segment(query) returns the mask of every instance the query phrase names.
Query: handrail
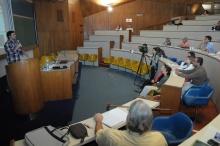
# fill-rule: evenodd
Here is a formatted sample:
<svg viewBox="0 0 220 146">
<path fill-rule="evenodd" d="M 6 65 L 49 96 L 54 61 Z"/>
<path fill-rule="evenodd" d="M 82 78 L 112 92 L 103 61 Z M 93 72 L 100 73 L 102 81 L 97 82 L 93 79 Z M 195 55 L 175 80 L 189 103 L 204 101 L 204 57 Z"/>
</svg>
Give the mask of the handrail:
<svg viewBox="0 0 220 146">
<path fill-rule="evenodd" d="M 175 19 L 167 21 L 166 21 L 162 23 L 157 24 L 146 27 L 146 29 L 155 27 L 166 24 L 173 21 L 179 20 L 179 18 Z"/>
</svg>

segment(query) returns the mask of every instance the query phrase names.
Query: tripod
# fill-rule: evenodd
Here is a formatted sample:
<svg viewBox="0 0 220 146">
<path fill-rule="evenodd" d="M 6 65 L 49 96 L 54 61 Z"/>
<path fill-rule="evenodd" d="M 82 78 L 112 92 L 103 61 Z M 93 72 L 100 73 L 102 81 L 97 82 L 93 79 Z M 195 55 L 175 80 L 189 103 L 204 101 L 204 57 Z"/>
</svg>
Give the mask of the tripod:
<svg viewBox="0 0 220 146">
<path fill-rule="evenodd" d="M 142 52 L 141 58 L 139 64 L 137 71 L 135 76 L 134 85 L 136 85 L 140 87 L 140 85 L 136 83 L 136 80 L 138 76 L 141 77 L 142 72 L 142 68 L 143 64 L 142 64 L 145 59 L 146 66 L 147 68 L 147 72 L 150 73 L 149 70 L 147 63 L 146 56 L 145 57 L 145 52 Z"/>
</svg>

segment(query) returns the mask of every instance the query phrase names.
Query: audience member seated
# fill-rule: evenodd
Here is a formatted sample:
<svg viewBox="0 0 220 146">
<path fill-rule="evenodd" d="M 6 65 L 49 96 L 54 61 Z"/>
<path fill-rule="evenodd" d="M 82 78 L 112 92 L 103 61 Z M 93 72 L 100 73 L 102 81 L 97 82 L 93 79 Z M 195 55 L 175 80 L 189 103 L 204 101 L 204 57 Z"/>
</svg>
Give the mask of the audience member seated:
<svg viewBox="0 0 220 146">
<path fill-rule="evenodd" d="M 196 57 L 194 52 L 193 51 L 189 51 L 188 54 L 188 56 L 190 56 L 194 58 Z"/>
<path fill-rule="evenodd" d="M 187 78 L 193 80 L 190 82 L 185 82 L 182 88 L 182 94 L 184 94 L 184 92 L 188 90 L 191 86 L 195 85 L 200 86 L 204 84 L 207 81 L 208 77 L 207 79 L 207 74 L 205 68 L 202 66 L 203 62 L 203 58 L 199 57 L 196 57 L 194 60 L 193 65 L 195 68 L 191 70 L 184 70 L 176 69 L 175 71 L 177 75 L 183 77 L 183 78 Z"/>
<path fill-rule="evenodd" d="M 138 100 L 133 102 L 128 110 L 129 110 L 127 117 L 126 124 L 127 130 L 107 129 L 104 130 L 102 125 L 103 117 L 100 113 L 95 114 L 94 118 L 96 122 L 95 130 L 96 138 L 96 142 L 101 146 L 114 146 L 118 145 L 129 146 L 133 145 L 144 146 L 148 145 L 151 146 L 167 146 L 167 143 L 163 135 L 159 132 L 155 131 L 151 131 L 153 119 L 153 115 L 151 109 L 145 102 L 141 100 Z"/>
<path fill-rule="evenodd" d="M 115 30 L 122 30 L 122 27 L 119 25 L 118 25 Z"/>
<path fill-rule="evenodd" d="M 192 56 L 187 56 L 185 62 L 182 62 L 180 66 L 179 65 L 179 69 L 184 70 L 190 70 L 194 69 L 194 67 L 192 63 L 193 63 L 194 59 Z"/>
<path fill-rule="evenodd" d="M 202 15 L 209 15 L 209 13 L 206 9 Z"/>
<path fill-rule="evenodd" d="M 164 50 L 159 47 L 157 47 L 158 49 L 158 56 L 160 57 L 164 56 L 162 57 L 167 58 L 166 54 L 165 54 Z"/>
<path fill-rule="evenodd" d="M 133 29 L 129 24 L 128 27 L 126 30 L 131 30 L 133 34 Z"/>
<path fill-rule="evenodd" d="M 158 82 L 160 82 L 160 81 L 164 76 L 162 71 L 160 71 L 155 79 L 152 80 L 148 79 L 144 81 L 144 82 L 140 87 L 140 89 L 136 90 L 133 91 L 140 93 L 143 89 L 144 87 L 148 85 L 149 86 L 150 86 Z"/>
<path fill-rule="evenodd" d="M 171 70 L 172 69 L 168 66 L 164 64 L 161 68 L 162 74 L 163 72 L 163 78 L 159 81 L 161 82 L 158 82 L 156 86 L 145 86 L 143 90 L 141 91 L 140 96 L 145 97 L 147 97 L 150 90 L 156 90 L 160 88 L 161 88 L 162 85 L 168 80 Z"/>
<path fill-rule="evenodd" d="M 176 23 L 175 20 L 172 21 L 168 24 L 171 25 L 175 25 L 180 26 L 178 25 L 183 25 L 183 23 L 182 22 Z"/>
<path fill-rule="evenodd" d="M 186 38 L 185 36 L 182 40 L 182 43 L 179 44 L 178 47 L 187 48 L 191 47 L 190 46 L 188 40 L 187 36 Z"/>
<path fill-rule="evenodd" d="M 163 45 L 167 46 L 171 46 L 171 42 L 169 37 L 167 37 L 166 40 Z"/>
<path fill-rule="evenodd" d="M 220 31 L 220 21 L 218 21 L 216 26 L 216 24 L 215 23 L 212 27 L 212 30 L 215 31 Z"/>
<path fill-rule="evenodd" d="M 159 57 L 158 54 L 158 47 L 154 47 L 152 51 L 152 57 L 151 57 L 148 59 L 152 61 L 150 63 L 151 67 L 150 80 L 154 79 L 154 77 L 157 71 Z"/>
<path fill-rule="evenodd" d="M 215 53 L 215 51 L 213 43 L 210 41 L 212 40 L 211 36 L 205 36 L 205 38 L 200 44 L 197 48 L 198 49 L 203 50 L 201 51 L 206 51 L 208 53 Z"/>
</svg>

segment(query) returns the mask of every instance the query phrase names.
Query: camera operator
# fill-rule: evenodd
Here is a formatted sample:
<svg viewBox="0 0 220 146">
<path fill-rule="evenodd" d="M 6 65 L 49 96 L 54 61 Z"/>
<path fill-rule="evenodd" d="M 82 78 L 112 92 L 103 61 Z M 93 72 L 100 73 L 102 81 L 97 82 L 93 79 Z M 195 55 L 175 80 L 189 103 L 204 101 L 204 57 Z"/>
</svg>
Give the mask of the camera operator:
<svg viewBox="0 0 220 146">
<path fill-rule="evenodd" d="M 158 55 L 158 49 L 156 46 L 154 49 L 153 47 L 152 55 L 153 56 L 148 59 L 151 60 L 150 65 L 151 65 L 151 69 L 150 80 L 153 80 L 155 75 L 157 71 L 158 65 L 159 56 Z"/>
</svg>

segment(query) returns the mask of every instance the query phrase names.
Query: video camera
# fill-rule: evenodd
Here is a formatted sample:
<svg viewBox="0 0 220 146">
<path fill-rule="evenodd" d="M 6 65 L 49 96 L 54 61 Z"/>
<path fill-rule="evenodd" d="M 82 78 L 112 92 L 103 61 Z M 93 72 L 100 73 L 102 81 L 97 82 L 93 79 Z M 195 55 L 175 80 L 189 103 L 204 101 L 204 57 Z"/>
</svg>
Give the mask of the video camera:
<svg viewBox="0 0 220 146">
<path fill-rule="evenodd" d="M 148 53 L 148 49 L 147 44 L 143 44 L 143 46 L 138 46 L 140 52 L 144 53 Z"/>
</svg>

